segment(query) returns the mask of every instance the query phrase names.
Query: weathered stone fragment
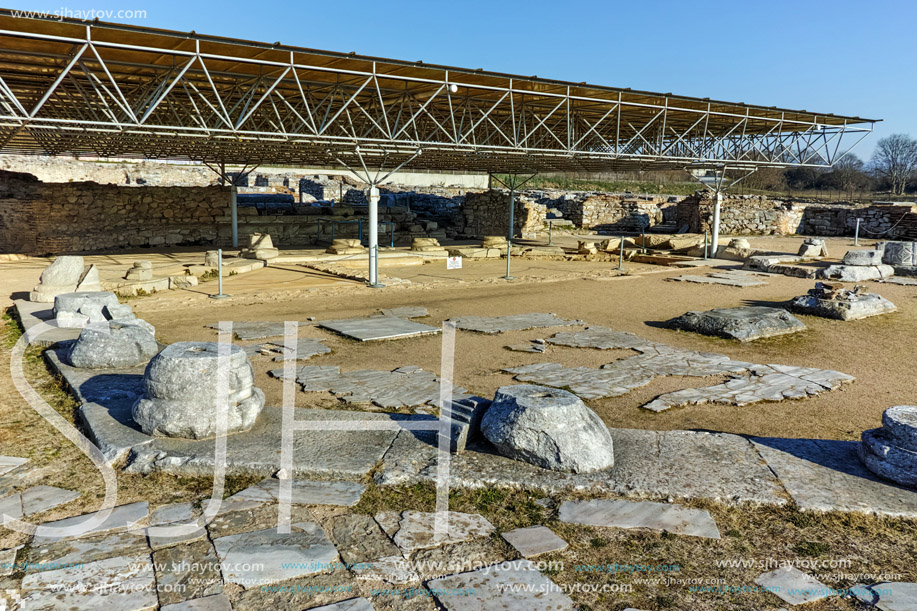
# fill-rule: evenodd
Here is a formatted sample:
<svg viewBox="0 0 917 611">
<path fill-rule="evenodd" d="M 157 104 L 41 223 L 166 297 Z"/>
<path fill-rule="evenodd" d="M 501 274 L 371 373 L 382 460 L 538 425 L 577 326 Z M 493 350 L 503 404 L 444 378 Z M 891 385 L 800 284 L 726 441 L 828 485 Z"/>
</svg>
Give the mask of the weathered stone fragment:
<svg viewBox="0 0 917 611">
<path fill-rule="evenodd" d="M 58 256 L 51 265 L 43 270 L 38 283 L 30 294 L 30 301 L 46 303 L 54 302 L 56 295 L 73 292 L 79 283 L 84 271 L 84 261 L 82 256 Z"/>
<path fill-rule="evenodd" d="M 862 266 L 875 266 L 883 264 L 883 250 L 853 250 L 846 253 L 842 261 L 843 265 Z"/>
<path fill-rule="evenodd" d="M 266 261 L 275 258 L 279 255 L 279 250 L 275 248 L 270 235 L 263 233 L 254 233 L 249 236 L 249 248 L 243 248 L 240 254 L 243 258 L 256 259 Z"/>
<path fill-rule="evenodd" d="M 859 282 L 869 280 L 876 280 L 888 278 L 894 275 L 894 269 L 889 265 L 875 265 L 871 266 L 851 265 L 831 265 L 820 272 L 820 277 L 828 279 L 834 279 L 845 282 Z"/>
<path fill-rule="evenodd" d="M 810 289 L 807 295 L 797 296 L 787 304 L 787 309 L 793 312 L 846 321 L 860 319 L 896 311 L 896 305 L 876 294 L 867 293 L 862 286 L 857 286 L 852 290 L 835 287 L 819 282 L 814 289 Z"/>
<path fill-rule="evenodd" d="M 759 306 L 718 309 L 706 311 L 693 311 L 666 322 L 669 327 L 708 335 L 746 341 L 786 334 L 805 330 L 805 325 L 784 309 Z"/>
<path fill-rule="evenodd" d="M 91 325 L 83 328 L 78 339 L 71 346 L 68 359 L 73 367 L 101 369 L 134 367 L 145 363 L 159 351 L 158 344 L 150 332 L 134 321 L 124 321 L 112 320 L 98 325 Z"/>
<path fill-rule="evenodd" d="M 548 469 L 578 473 L 595 471 L 612 467 L 614 459 L 611 435 L 601 419 L 575 395 L 563 390 L 527 384 L 501 387 L 497 392 L 493 402 L 481 421 L 482 434 L 505 456 L 530 463 Z"/>
</svg>

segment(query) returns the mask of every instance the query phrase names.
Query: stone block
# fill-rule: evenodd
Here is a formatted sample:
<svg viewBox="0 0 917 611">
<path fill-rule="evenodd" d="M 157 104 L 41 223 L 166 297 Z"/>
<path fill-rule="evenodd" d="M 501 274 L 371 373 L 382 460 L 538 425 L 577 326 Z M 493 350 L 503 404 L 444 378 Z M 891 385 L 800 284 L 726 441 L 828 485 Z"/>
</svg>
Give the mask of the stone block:
<svg viewBox="0 0 917 611">
<path fill-rule="evenodd" d="M 860 282 L 870 280 L 878 280 L 887 278 L 894 275 L 894 268 L 888 265 L 859 266 L 847 265 L 831 265 L 820 272 L 820 277 L 828 279 L 833 279 L 845 282 Z"/>
<path fill-rule="evenodd" d="M 228 399 L 227 428 L 229 433 L 247 430 L 253 425 L 264 404 L 264 393 L 253 385 L 255 376 L 242 347 L 231 345 L 227 360 L 228 370 L 221 377 L 218 370 L 220 363 L 220 344 L 210 342 L 179 342 L 169 346 L 150 361 L 143 376 L 145 393 L 132 407 L 132 417 L 147 435 L 198 439 L 212 437 L 217 434 L 217 414 L 222 393 Z"/>
<path fill-rule="evenodd" d="M 784 309 L 758 306 L 733 308 L 717 309 L 706 311 L 692 311 L 670 320 L 666 324 L 671 328 L 742 341 L 748 341 L 802 331 L 806 329 L 804 324 Z"/>
<path fill-rule="evenodd" d="M 103 369 L 134 367 L 145 363 L 160 350 L 152 333 L 139 324 L 137 320 L 112 320 L 98 325 L 94 324 L 83 328 L 78 339 L 71 346 L 68 356 L 71 365 L 80 368 Z"/>
<path fill-rule="evenodd" d="M 481 432 L 504 456 L 536 465 L 546 469 L 578 473 L 595 471 L 610 468 L 614 465 L 613 444 L 611 435 L 601 419 L 574 394 L 560 389 L 525 384 L 501 387 L 481 420 Z"/>
</svg>

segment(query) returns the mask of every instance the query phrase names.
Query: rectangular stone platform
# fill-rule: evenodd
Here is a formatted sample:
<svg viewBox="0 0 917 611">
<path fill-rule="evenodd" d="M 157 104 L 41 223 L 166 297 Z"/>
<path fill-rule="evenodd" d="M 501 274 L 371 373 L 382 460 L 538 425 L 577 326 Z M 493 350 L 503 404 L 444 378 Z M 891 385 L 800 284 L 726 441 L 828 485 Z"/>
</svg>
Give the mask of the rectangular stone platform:
<svg viewBox="0 0 917 611">
<path fill-rule="evenodd" d="M 378 317 L 343 319 L 320 322 L 319 326 L 358 341 L 376 341 L 380 340 L 422 336 L 440 333 L 441 329 L 409 320 L 392 316 L 376 316 Z"/>
</svg>

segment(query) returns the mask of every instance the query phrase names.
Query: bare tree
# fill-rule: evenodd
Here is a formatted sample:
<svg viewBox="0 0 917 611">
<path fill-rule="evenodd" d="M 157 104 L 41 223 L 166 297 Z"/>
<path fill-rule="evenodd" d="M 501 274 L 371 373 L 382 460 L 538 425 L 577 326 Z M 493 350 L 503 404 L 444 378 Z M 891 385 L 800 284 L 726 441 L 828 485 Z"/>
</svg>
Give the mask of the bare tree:
<svg viewBox="0 0 917 611">
<path fill-rule="evenodd" d="M 909 179 L 917 172 L 917 141 L 905 134 L 894 134 L 878 141 L 872 160 L 872 168 L 876 175 L 888 182 L 894 195 L 903 195 Z"/>
<path fill-rule="evenodd" d="M 850 194 L 856 189 L 865 187 L 869 183 L 869 178 L 865 171 L 865 163 L 854 154 L 847 154 L 834 164 L 831 172 L 823 176 L 819 186 L 823 188 L 836 189 L 841 190 Z"/>
</svg>

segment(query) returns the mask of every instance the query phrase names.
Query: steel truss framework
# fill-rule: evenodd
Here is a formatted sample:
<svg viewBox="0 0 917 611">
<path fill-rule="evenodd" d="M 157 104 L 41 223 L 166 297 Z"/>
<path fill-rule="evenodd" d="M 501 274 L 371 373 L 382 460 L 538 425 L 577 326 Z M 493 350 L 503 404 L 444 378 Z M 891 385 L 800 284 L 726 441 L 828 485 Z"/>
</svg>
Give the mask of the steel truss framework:
<svg viewBox="0 0 917 611">
<path fill-rule="evenodd" d="M 407 167 L 491 172 L 576 171 L 697 165 L 741 167 L 780 166 L 829 166 L 872 130 L 873 120 L 725 102 L 398 61 L 120 25 L 14 17 L 10 10 L 0 10 L 0 152 L 189 159 L 215 163 L 352 165 L 397 166 L 411 159 Z"/>
</svg>

